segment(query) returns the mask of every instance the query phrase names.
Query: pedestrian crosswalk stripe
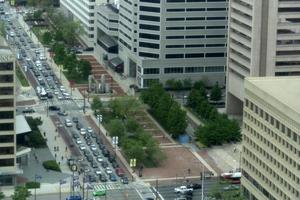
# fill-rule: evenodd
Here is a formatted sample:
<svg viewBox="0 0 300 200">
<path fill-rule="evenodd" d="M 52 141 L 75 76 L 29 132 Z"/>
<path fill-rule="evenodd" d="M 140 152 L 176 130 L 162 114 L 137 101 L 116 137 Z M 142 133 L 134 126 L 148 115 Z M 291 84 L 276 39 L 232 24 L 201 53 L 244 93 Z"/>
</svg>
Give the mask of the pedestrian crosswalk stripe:
<svg viewBox="0 0 300 200">
<path fill-rule="evenodd" d="M 120 184 L 96 184 L 98 185 L 94 185 L 94 190 L 110 190 L 121 189 L 121 188 Z"/>
</svg>

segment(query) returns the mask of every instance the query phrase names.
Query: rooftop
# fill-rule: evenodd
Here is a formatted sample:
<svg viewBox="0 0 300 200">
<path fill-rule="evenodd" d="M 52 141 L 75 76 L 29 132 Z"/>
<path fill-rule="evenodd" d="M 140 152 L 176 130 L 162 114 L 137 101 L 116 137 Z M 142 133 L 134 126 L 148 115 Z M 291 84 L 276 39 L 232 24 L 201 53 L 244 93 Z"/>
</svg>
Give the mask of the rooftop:
<svg viewBox="0 0 300 200">
<path fill-rule="evenodd" d="M 287 107 L 294 111 L 298 114 L 300 114 L 300 76 L 294 76 L 292 77 L 250 77 L 246 78 L 247 81 L 254 86 L 259 89 L 264 93 L 272 97 Z"/>
</svg>

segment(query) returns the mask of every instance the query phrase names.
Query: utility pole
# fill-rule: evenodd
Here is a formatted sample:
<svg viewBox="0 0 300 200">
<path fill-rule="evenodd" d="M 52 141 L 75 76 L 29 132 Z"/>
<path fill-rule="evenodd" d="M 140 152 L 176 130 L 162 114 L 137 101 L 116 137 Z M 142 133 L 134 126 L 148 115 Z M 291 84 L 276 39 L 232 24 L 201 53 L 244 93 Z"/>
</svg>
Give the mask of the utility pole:
<svg viewBox="0 0 300 200">
<path fill-rule="evenodd" d="M 85 97 L 86 99 L 85 94 L 86 91 L 84 89 L 84 94 L 83 95 L 84 99 L 83 106 L 83 113 L 85 114 L 86 101 Z"/>
<path fill-rule="evenodd" d="M 202 185 L 201 190 L 201 194 L 202 198 L 200 199 L 204 200 L 204 168 L 202 163 L 202 182 L 201 187 Z"/>
<path fill-rule="evenodd" d="M 46 114 L 47 112 L 47 118 L 49 114 L 49 104 L 48 106 L 49 103 L 47 98 L 47 106 L 46 110 L 47 108 Z"/>
<path fill-rule="evenodd" d="M 84 167 L 83 178 L 83 194 L 82 192 L 83 200 L 84 200 L 85 196 L 85 186 L 84 188 L 85 184 L 85 169 Z"/>
<path fill-rule="evenodd" d="M 156 177 L 156 200 L 158 200 L 159 199 L 158 194 L 158 179 Z"/>
</svg>

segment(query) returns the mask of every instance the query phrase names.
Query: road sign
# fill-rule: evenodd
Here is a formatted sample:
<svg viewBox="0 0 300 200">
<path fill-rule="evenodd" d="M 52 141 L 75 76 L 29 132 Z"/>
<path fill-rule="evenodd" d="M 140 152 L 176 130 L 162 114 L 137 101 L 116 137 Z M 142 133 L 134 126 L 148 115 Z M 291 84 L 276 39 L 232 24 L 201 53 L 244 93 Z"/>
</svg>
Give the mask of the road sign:
<svg viewBox="0 0 300 200">
<path fill-rule="evenodd" d="M 112 141 L 113 146 L 114 145 L 118 145 L 118 136 L 113 136 Z"/>
<path fill-rule="evenodd" d="M 130 167 L 136 167 L 136 159 L 130 159 Z"/>
</svg>

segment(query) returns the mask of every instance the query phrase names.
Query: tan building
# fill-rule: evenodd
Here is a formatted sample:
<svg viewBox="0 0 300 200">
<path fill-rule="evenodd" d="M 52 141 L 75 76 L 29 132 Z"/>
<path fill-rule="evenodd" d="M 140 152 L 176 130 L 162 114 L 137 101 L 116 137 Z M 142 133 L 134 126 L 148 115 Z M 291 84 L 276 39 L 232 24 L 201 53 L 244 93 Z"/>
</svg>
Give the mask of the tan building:
<svg viewBox="0 0 300 200">
<path fill-rule="evenodd" d="M 227 113 L 241 115 L 243 106 L 244 94 L 243 82 L 245 77 L 272 76 L 283 76 L 300 75 L 300 31 L 299 27 L 300 13 L 300 1 L 290 0 L 230 0 L 229 9 L 228 58 L 227 67 Z"/>
<path fill-rule="evenodd" d="M 16 162 L 16 136 L 15 132 L 16 128 L 15 123 L 15 83 L 14 79 L 15 75 L 15 60 L 14 56 L 8 47 L 4 46 L 0 46 L 0 181 L 1 185 L 9 185 L 14 184 L 15 180 L 14 175 L 17 173 L 18 169 Z"/>
<path fill-rule="evenodd" d="M 300 88 L 300 77 L 262 77 L 260 78 L 245 78 L 245 94 L 243 120 L 243 125 L 242 160 L 241 164 L 242 172 L 242 184 L 243 192 L 247 199 L 252 200 L 300 200 Z"/>
</svg>

